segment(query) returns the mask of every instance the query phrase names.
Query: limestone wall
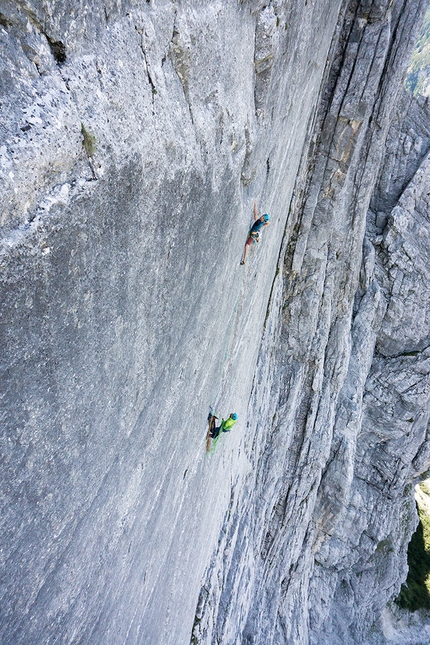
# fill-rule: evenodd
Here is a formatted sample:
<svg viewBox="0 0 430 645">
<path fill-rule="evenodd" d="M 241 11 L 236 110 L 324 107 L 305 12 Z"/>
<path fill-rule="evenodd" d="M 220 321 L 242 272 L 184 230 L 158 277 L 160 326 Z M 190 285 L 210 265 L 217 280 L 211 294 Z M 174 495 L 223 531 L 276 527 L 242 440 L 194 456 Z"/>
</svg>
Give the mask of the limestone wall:
<svg viewBox="0 0 430 645">
<path fill-rule="evenodd" d="M 404 578 L 406 545 L 414 523 L 407 484 L 427 466 L 427 295 L 421 290 L 427 278 L 426 159 L 425 126 L 416 132 L 424 143 L 403 165 L 389 123 L 405 121 L 400 86 L 425 2 L 337 2 L 125 0 L 121 2 L 0 1 L 0 182 L 2 194 L 1 283 L 2 510 L 0 643 L 138 644 L 363 643 L 371 625 L 380 638 L 379 612 Z M 205 452 L 206 418 L 211 405 L 223 417 L 235 410 L 239 418 L 233 432 L 222 437 L 213 456 Z M 252 219 L 254 201 L 272 218 L 244 268 L 239 263 Z M 399 169 L 397 177 L 381 163 L 387 136 Z M 413 243 L 414 258 L 404 258 Z"/>
</svg>

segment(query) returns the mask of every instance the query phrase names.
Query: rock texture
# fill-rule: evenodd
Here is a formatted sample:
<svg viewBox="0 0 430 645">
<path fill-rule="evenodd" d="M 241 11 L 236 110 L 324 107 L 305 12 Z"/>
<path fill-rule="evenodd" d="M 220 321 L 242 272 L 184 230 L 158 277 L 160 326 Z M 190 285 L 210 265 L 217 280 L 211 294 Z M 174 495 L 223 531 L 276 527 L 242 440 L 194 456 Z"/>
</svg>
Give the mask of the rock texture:
<svg viewBox="0 0 430 645">
<path fill-rule="evenodd" d="M 428 467 L 428 321 L 426 282 L 428 247 L 428 186 L 423 161 L 426 157 L 426 106 L 413 104 L 407 113 L 406 97 L 400 96 L 401 111 L 388 136 L 388 150 L 375 188 L 375 177 L 400 84 L 396 42 L 407 35 L 416 17 L 403 11 L 384 14 L 380 5 L 364 17 L 362 5 L 350 5 L 322 106 L 321 129 L 314 152 L 304 166 L 305 180 L 296 187 L 297 204 L 290 216 L 283 269 L 274 292 L 282 306 L 282 326 L 265 333 L 250 411 L 260 410 L 260 418 L 251 426 L 254 467 L 242 498 L 237 501 L 237 516 L 220 549 L 202 593 L 195 626 L 196 642 L 236 643 L 240 634 L 245 643 L 385 643 L 396 635 L 379 621 L 387 599 L 395 596 L 406 573 L 405 549 L 416 522 L 410 482 Z M 387 216 L 383 235 L 370 211 L 366 230 L 366 211 L 371 199 Z M 414 150 L 405 164 L 403 151 L 396 146 L 407 138 Z M 421 243 L 405 251 L 419 228 L 422 232 Z M 244 617 L 237 633 L 231 631 L 239 615 Z M 222 594 L 218 583 L 220 570 L 224 572 Z"/>
<path fill-rule="evenodd" d="M 1 643 L 138 644 L 233 643 L 356 644 L 387 642 L 381 614 L 406 577 L 406 547 L 415 523 L 411 483 L 430 463 L 427 440 L 429 400 L 428 211 L 428 104 L 414 104 L 399 89 L 425 4 L 419 0 L 330 2 L 237 1 L 188 2 L 0 0 L 1 73 L 0 162 L 3 209 L 1 218 L 2 440 Z M 210 404 L 223 416 L 236 410 L 240 421 L 209 458 L 205 453 L 206 415 Z M 271 214 L 271 223 L 244 268 L 238 265 L 252 218 L 253 200 Z"/>
</svg>

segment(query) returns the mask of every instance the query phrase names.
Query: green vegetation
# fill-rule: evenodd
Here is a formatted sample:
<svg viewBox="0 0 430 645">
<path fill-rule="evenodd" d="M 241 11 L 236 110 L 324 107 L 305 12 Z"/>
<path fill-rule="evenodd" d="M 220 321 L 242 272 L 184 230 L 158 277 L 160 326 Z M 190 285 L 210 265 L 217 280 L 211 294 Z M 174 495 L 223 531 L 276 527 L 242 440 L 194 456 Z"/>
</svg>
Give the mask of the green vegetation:
<svg viewBox="0 0 430 645">
<path fill-rule="evenodd" d="M 430 519 L 429 506 L 417 500 L 417 505 L 420 521 L 416 531 L 413 535 L 408 548 L 408 560 L 409 570 L 406 584 L 402 586 L 401 590 L 396 602 L 400 607 L 412 611 L 419 609 L 430 609 Z M 424 498 L 430 495 L 429 481 L 428 480 L 419 485 Z"/>
<path fill-rule="evenodd" d="M 430 6 L 425 16 L 420 35 L 411 59 L 411 63 L 408 69 L 405 84 L 406 88 L 416 96 L 427 94 L 430 83 Z"/>
<path fill-rule="evenodd" d="M 85 127 L 83 123 L 81 123 L 81 133 L 83 137 L 82 145 L 88 157 L 92 157 L 94 154 L 96 146 L 95 145 L 95 139 L 94 135 L 88 132 Z"/>
</svg>

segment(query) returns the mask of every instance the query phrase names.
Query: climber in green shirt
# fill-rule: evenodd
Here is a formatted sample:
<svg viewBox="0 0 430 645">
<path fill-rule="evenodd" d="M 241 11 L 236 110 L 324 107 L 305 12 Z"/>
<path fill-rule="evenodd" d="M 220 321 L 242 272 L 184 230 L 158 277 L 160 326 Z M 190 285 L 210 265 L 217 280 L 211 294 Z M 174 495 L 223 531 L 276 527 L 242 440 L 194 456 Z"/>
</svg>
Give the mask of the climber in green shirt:
<svg viewBox="0 0 430 645">
<path fill-rule="evenodd" d="M 237 420 L 237 414 L 232 412 L 227 420 L 222 419 L 221 425 L 218 427 L 214 427 L 210 434 L 211 438 L 216 438 L 220 432 L 229 432 L 236 422 Z"/>
</svg>

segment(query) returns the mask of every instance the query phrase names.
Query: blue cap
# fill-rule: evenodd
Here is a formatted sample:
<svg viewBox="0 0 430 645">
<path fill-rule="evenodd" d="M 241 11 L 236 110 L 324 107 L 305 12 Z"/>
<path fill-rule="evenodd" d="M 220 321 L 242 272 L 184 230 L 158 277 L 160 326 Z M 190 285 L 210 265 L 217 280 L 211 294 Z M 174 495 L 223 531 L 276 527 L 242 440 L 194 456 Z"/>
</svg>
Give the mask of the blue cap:
<svg viewBox="0 0 430 645">
<path fill-rule="evenodd" d="M 268 219 L 270 219 L 268 214 L 267 213 L 263 215 L 263 217 L 265 221 L 266 222 L 270 220 Z"/>
<path fill-rule="evenodd" d="M 237 420 L 237 415 L 236 413 L 232 413 L 231 416 L 231 417 L 233 420 Z"/>
</svg>

